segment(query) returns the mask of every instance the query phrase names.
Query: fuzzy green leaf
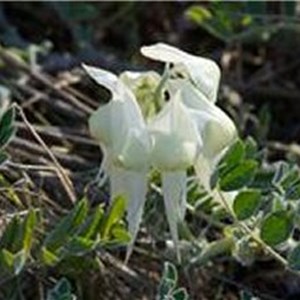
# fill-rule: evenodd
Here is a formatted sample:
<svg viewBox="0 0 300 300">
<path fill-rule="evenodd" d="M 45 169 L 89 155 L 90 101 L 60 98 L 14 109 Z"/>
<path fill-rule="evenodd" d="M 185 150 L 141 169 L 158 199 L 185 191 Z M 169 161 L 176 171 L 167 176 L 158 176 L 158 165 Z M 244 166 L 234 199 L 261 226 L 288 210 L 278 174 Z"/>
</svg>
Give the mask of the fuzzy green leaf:
<svg viewBox="0 0 300 300">
<path fill-rule="evenodd" d="M 46 237 L 44 243 L 45 247 L 52 252 L 65 244 L 67 240 L 69 240 L 72 235 L 78 230 L 78 228 L 86 218 L 88 209 L 87 199 L 83 199 L 64 217 L 62 219 L 55 227 Z"/>
<path fill-rule="evenodd" d="M 262 239 L 270 246 L 275 246 L 284 242 L 288 239 L 292 231 L 293 227 L 293 221 L 291 215 L 285 211 L 276 211 L 276 212 L 269 214 L 263 221 L 261 226 L 261 230 L 260 234 Z"/>
<path fill-rule="evenodd" d="M 175 290 L 172 294 L 173 299 L 178 300 L 188 300 L 189 297 L 188 296 L 187 292 L 185 288 L 179 288 Z"/>
<path fill-rule="evenodd" d="M 238 165 L 230 171 L 220 178 L 220 186 L 221 190 L 226 191 L 232 191 L 237 190 L 249 184 L 253 179 L 254 178 L 258 163 L 256 161 L 252 160 L 245 160 Z"/>
<path fill-rule="evenodd" d="M 245 147 L 244 143 L 240 140 L 239 140 L 233 144 L 229 149 L 221 160 L 219 164 L 220 165 L 226 164 L 226 167 L 232 167 L 236 165 L 241 162 L 245 155 Z"/>
<path fill-rule="evenodd" d="M 240 220 L 244 220 L 252 216 L 255 212 L 257 208 L 260 203 L 261 196 L 261 192 L 258 190 L 247 190 L 239 193 L 234 200 L 233 207 L 234 213 L 235 211 L 236 217 Z"/>
</svg>

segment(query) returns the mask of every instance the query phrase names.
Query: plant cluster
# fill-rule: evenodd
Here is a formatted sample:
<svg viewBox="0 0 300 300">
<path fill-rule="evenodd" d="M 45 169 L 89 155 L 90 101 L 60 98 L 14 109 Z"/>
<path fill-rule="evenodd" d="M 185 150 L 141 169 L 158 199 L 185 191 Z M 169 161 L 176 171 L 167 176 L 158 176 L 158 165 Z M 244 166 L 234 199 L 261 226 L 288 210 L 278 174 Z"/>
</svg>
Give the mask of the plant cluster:
<svg viewBox="0 0 300 300">
<path fill-rule="evenodd" d="M 230 256 L 243 265 L 249 265 L 260 259 L 274 259 L 294 273 L 300 270 L 299 218 L 300 202 L 300 183 L 299 168 L 295 164 L 283 161 L 272 163 L 266 162 L 264 149 L 259 148 L 253 138 L 240 139 L 232 119 L 216 105 L 220 74 L 219 68 L 213 61 L 192 55 L 166 44 L 161 43 L 141 48 L 142 55 L 166 63 L 162 76 L 155 71 L 139 72 L 126 71 L 118 76 L 105 70 L 84 65 L 84 69 L 98 83 L 111 91 L 111 101 L 101 106 L 90 116 L 89 123 L 91 134 L 98 142 L 103 153 L 103 159 L 97 179 L 101 187 L 109 180 L 111 201 L 107 210 L 102 204 L 92 208 L 87 198 L 77 202 L 71 210 L 49 220 L 47 213 L 37 208 L 31 208 L 19 214 L 8 215 L 1 226 L 0 247 L 0 281 L 7 283 L 5 289 L 0 291 L 0 297 L 18 298 L 18 290 L 14 290 L 14 284 L 28 267 L 40 270 L 55 270 L 58 274 L 69 278 L 85 269 L 101 270 L 101 255 L 108 250 L 127 246 L 126 261 L 131 256 L 144 213 L 144 225 L 151 231 L 153 226 L 147 222 L 152 204 L 146 203 L 146 199 L 157 201 L 163 200 L 171 237 L 174 245 L 172 251 L 180 266 L 184 268 L 204 264 L 219 256 Z M 15 132 L 15 107 L 3 99 L 0 113 L 0 160 L 3 165 L 7 157 L 4 148 Z M 184 288 L 177 288 L 177 271 L 172 264 L 166 263 L 156 299 L 189 299 Z M 70 281 L 62 279 L 48 293 L 48 299 L 73 299 Z M 164 215 L 160 210 L 156 210 L 155 215 Z M 199 225 L 199 219 L 206 220 Z M 208 231 L 212 226 L 216 230 Z M 188 214 L 189 223 L 185 218 Z"/>
</svg>

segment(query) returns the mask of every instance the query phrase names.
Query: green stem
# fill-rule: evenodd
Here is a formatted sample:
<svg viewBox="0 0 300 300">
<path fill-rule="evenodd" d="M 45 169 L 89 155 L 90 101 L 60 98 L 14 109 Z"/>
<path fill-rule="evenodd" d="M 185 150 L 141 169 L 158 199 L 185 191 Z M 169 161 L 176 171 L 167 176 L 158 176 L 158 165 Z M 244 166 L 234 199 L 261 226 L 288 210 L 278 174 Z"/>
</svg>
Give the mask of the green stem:
<svg viewBox="0 0 300 300">
<path fill-rule="evenodd" d="M 288 267 L 288 263 L 285 258 L 283 258 L 280 254 L 275 251 L 268 245 L 255 233 L 244 223 L 240 222 L 235 215 L 234 211 L 232 209 L 227 202 L 222 193 L 219 189 L 217 191 L 221 201 L 224 207 L 233 218 L 234 222 L 238 227 L 242 228 L 245 232 L 249 234 L 253 240 L 263 247 L 272 257 L 285 267 Z"/>
</svg>

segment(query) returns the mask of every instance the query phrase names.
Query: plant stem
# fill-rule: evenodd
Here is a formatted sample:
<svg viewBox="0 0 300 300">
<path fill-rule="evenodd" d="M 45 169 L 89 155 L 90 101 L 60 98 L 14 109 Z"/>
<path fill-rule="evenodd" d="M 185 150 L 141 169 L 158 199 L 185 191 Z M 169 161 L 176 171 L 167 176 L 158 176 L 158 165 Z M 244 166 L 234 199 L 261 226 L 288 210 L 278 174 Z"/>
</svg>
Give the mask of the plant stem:
<svg viewBox="0 0 300 300">
<path fill-rule="evenodd" d="M 232 209 L 229 205 L 224 197 L 222 192 L 218 189 L 217 188 L 217 192 L 224 207 L 233 218 L 235 224 L 249 234 L 253 240 L 263 247 L 270 255 L 282 265 L 285 267 L 288 267 L 288 263 L 285 258 L 283 258 L 280 254 L 275 251 L 268 245 L 256 234 L 244 223 L 240 222 L 235 215 L 234 211 Z"/>
</svg>

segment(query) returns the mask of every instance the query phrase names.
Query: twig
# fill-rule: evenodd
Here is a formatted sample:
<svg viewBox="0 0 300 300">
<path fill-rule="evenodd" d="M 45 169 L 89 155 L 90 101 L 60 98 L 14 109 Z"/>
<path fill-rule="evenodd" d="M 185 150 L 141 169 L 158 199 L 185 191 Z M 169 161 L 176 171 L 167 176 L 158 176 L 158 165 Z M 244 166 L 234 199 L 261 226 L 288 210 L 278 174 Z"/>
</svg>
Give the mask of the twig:
<svg viewBox="0 0 300 300">
<path fill-rule="evenodd" d="M 300 157 L 300 145 L 299 145 L 295 143 L 289 144 L 285 144 L 278 142 L 274 141 L 271 141 L 267 142 L 267 147 L 268 147 L 274 150 L 280 151 L 289 152 L 296 155 Z"/>
<path fill-rule="evenodd" d="M 22 109 L 19 105 L 15 104 L 15 106 L 18 110 L 24 122 L 32 134 L 39 143 L 50 157 L 56 169 L 57 174 L 62 183 L 63 186 L 69 197 L 73 205 L 76 201 L 76 198 L 73 185 L 71 181 L 67 175 L 65 171 L 60 164 L 49 148 L 42 139 L 31 124 L 29 122 Z"/>
<path fill-rule="evenodd" d="M 32 160 L 32 155 L 26 151 L 24 150 L 28 150 L 33 152 L 31 153 L 43 155 L 46 154 L 44 148 L 43 148 L 38 144 L 34 143 L 28 139 L 22 138 L 16 136 L 12 140 L 8 146 L 8 147 L 11 153 L 12 152 L 26 157 L 27 159 Z M 85 159 L 80 156 L 77 155 L 65 154 L 55 150 L 51 150 L 59 160 L 64 162 L 64 164 L 67 164 L 72 165 L 72 168 L 79 168 L 83 166 L 92 166 Z M 35 157 L 34 160 L 37 161 L 41 161 L 41 157 Z M 19 147 L 21 146 L 22 148 Z"/>
<path fill-rule="evenodd" d="M 5 162 L 5 165 L 9 167 L 20 169 L 30 170 L 39 171 L 49 171 L 56 172 L 56 168 L 54 166 L 36 165 L 32 165 L 17 163 L 12 162 L 12 161 L 9 160 Z"/>
<path fill-rule="evenodd" d="M 45 126 L 34 125 L 34 129 L 38 132 L 46 135 L 61 139 L 68 139 L 78 143 L 94 146 L 98 147 L 98 143 L 94 141 L 94 140 L 87 137 L 82 136 L 74 134 L 74 130 L 71 130 L 67 128 L 61 128 L 53 126 L 49 126 L 45 127 Z M 20 122 L 16 122 L 17 129 L 18 128 L 23 129 L 27 126 Z"/>
<path fill-rule="evenodd" d="M 58 87 L 45 75 L 44 75 L 38 71 L 35 71 L 30 68 L 24 61 L 19 60 L 14 56 L 10 54 L 10 52 L 0 47 L 0 57 L 7 63 L 14 66 L 27 73 L 33 78 L 44 85 L 57 94 L 66 100 L 67 100 L 77 107 L 81 109 L 83 111 L 88 114 L 92 113 L 94 111 L 90 107 L 85 104 L 81 102 L 75 97 L 66 92 Z"/>
<path fill-rule="evenodd" d="M 47 104 L 55 109 L 57 109 L 61 112 L 64 111 L 69 114 L 71 111 L 73 115 L 76 114 L 76 117 L 82 118 L 86 118 L 86 113 L 81 110 L 77 108 L 75 108 L 69 103 L 65 102 L 58 98 L 53 101 L 54 100 L 47 95 L 47 94 L 36 89 L 28 84 L 21 83 L 17 83 L 13 82 L 12 84 L 24 92 L 32 94 L 32 97 L 28 99 L 22 104 L 22 108 L 28 108 L 28 107 L 36 102 L 41 100 L 47 103 Z M 24 101 L 24 99 L 21 100 Z"/>
<path fill-rule="evenodd" d="M 40 197 L 44 199 L 48 204 L 52 206 L 52 208 L 56 210 L 57 212 L 62 213 L 66 212 L 66 209 L 61 206 L 58 202 L 52 200 L 43 189 L 39 189 L 38 193 L 35 193 L 30 191 L 24 190 L 24 188 L 22 188 L 22 190 L 19 192 L 25 193 L 32 196 L 33 195 L 35 194 L 36 197 Z M 24 171 L 23 170 L 23 175 L 26 180 L 26 181 L 32 189 L 36 189 L 37 188 L 36 185 L 31 178 L 29 174 Z M 14 191 L 18 191 L 18 188 L 14 188 Z"/>
</svg>

